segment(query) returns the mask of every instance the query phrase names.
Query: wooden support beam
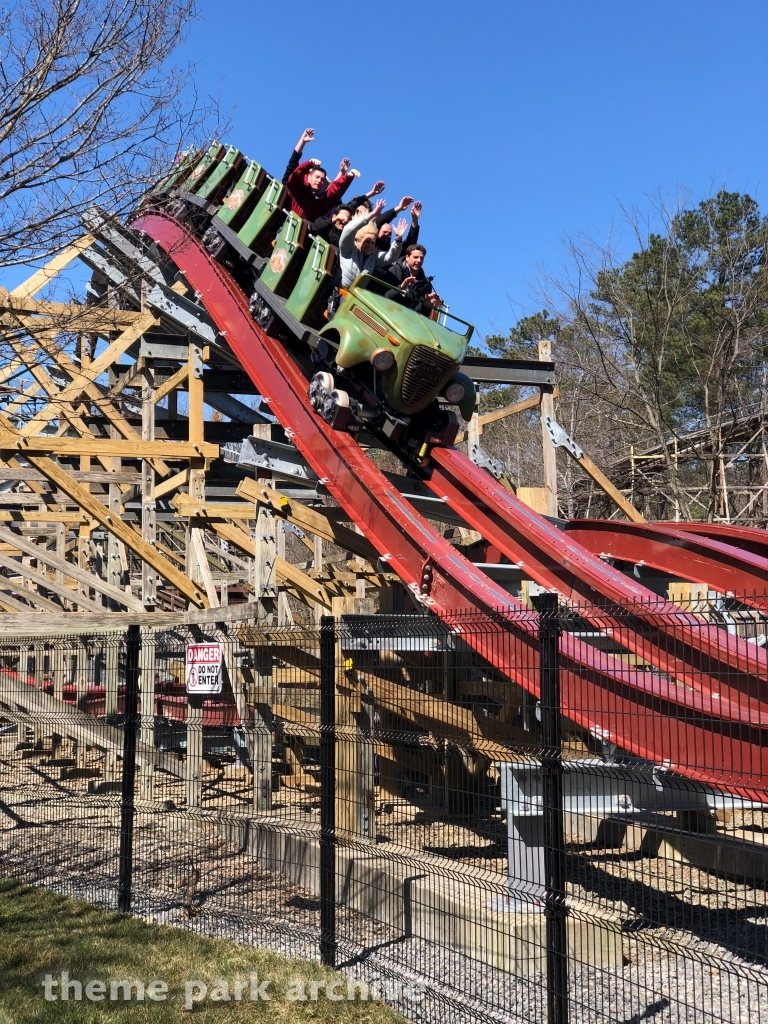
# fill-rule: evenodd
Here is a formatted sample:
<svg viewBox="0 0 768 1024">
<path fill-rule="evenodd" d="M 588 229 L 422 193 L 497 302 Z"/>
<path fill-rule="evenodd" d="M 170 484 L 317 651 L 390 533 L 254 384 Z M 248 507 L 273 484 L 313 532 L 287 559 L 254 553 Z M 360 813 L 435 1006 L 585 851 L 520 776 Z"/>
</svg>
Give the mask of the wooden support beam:
<svg viewBox="0 0 768 1024">
<path fill-rule="evenodd" d="M 18 533 L 0 526 L 0 539 L 15 546 L 19 551 L 32 556 L 52 568 L 60 571 L 78 582 L 88 585 L 98 592 L 110 597 L 121 604 L 129 610 L 140 612 L 145 610 L 141 601 L 116 587 L 112 586 L 94 574 L 83 570 L 77 567 L 38 545 L 21 537 Z"/>
<path fill-rule="evenodd" d="M 582 454 L 581 458 L 575 460 L 627 517 L 630 521 L 640 523 L 646 522 L 645 518 L 605 475 L 586 454 Z"/>
<path fill-rule="evenodd" d="M 79 606 L 84 610 L 99 613 L 103 612 L 103 606 L 75 590 L 71 590 L 65 585 L 60 584 L 54 579 L 16 560 L 10 556 L 0 552 L 0 566 L 16 572 L 25 579 L 35 583 L 38 587 L 42 587 Z M 82 570 L 77 570 L 85 578 L 90 580 L 90 575 Z M 70 570 L 75 567 L 67 566 L 68 575 L 73 575 Z M 36 597 L 32 593 L 30 599 L 34 601 Z"/>
<path fill-rule="evenodd" d="M 262 482 L 246 478 L 238 484 L 237 492 L 238 496 L 267 505 L 275 515 L 283 518 L 314 534 L 362 557 L 375 565 L 378 559 L 378 553 L 371 543 L 363 536 L 348 528 L 330 521 L 318 512 L 290 499 Z"/>
<path fill-rule="evenodd" d="M 323 538 L 313 535 L 313 568 L 316 573 L 322 572 L 324 565 Z M 323 613 L 320 605 L 315 605 L 315 622 L 319 627 L 321 618 Z"/>
<path fill-rule="evenodd" d="M 157 548 L 180 565 L 183 566 L 186 564 L 186 560 L 184 556 L 176 552 L 158 539 L 156 543 Z"/>
<path fill-rule="evenodd" d="M 187 362 L 174 374 L 154 390 L 153 401 L 156 405 L 169 394 L 181 386 L 187 379 L 189 375 L 189 365 Z"/>
<path fill-rule="evenodd" d="M 552 392 L 541 392 L 541 423 L 544 485 L 546 492 L 546 514 L 552 517 L 556 517 L 558 513 L 558 498 L 557 467 L 555 447 L 546 426 L 547 417 L 554 419 L 554 398 Z M 551 357 L 551 341 L 545 339 L 538 342 L 538 355 L 540 361 L 549 361 Z"/>
<path fill-rule="evenodd" d="M 189 482 L 190 471 L 188 467 L 180 472 L 155 485 L 155 498 L 157 499 L 170 493 L 185 485 Z"/>
<path fill-rule="evenodd" d="M 203 540 L 203 531 L 198 527 L 191 528 L 191 539 L 195 552 L 203 584 L 205 588 L 210 607 L 218 607 L 220 603 L 218 597 L 211 573 L 207 554 Z"/>
<path fill-rule="evenodd" d="M 278 575 L 277 606 L 277 626 L 293 625 L 294 623 L 285 585 L 285 577 Z M 277 517 L 274 521 L 275 527 L 275 566 L 286 563 L 286 537 L 285 532 L 287 524 L 285 520 Z"/>
<path fill-rule="evenodd" d="M 123 731 L 75 708 L 48 694 L 10 676 L 5 676 L 0 694 L 0 703 L 3 707 L 3 716 L 15 721 L 26 722 L 31 716 L 39 721 L 54 723 L 61 732 L 84 745 L 105 749 L 113 749 L 122 754 L 124 746 Z M 141 760 L 147 759 L 158 768 L 176 777 L 183 777 L 183 768 L 176 755 L 165 753 L 140 741 L 137 744 L 137 757 Z M 54 683 L 59 690 L 64 680 L 58 672 L 59 677 Z"/>
<path fill-rule="evenodd" d="M 258 543 L 245 528 L 239 523 L 199 519 L 199 525 L 213 532 L 220 538 L 237 547 L 245 554 L 253 558 L 256 554 Z"/>
<path fill-rule="evenodd" d="M 257 506 L 257 515 L 255 531 L 255 541 L 251 563 L 252 568 L 253 600 L 256 604 L 258 622 L 263 626 L 272 624 L 275 609 L 276 579 L 273 569 L 276 552 L 276 536 L 275 517 L 267 506 Z"/>
<path fill-rule="evenodd" d="M 27 587 L 22 577 L 15 579 L 4 576 L 0 578 L 0 588 L 4 588 L 25 599 L 47 613 L 63 613 L 62 607 L 47 599 L 42 597 L 38 594 Z M 15 568 L 19 567 L 15 562 Z"/>
<path fill-rule="evenodd" d="M 85 367 L 79 367 L 69 357 L 52 339 L 49 332 L 43 337 L 33 336 L 33 340 L 43 348 L 72 378 L 69 384 L 62 387 L 56 396 L 57 402 L 74 401 L 107 369 L 146 331 L 158 326 L 160 322 L 152 313 L 146 313 L 128 328 Z M 36 434 L 57 415 L 56 408 L 43 410 L 24 427 L 24 434 Z"/>
<path fill-rule="evenodd" d="M 171 500 L 171 504 L 176 508 L 178 513 L 177 518 L 195 517 L 196 518 L 227 521 L 233 520 L 237 522 L 253 521 L 256 517 L 256 511 L 252 503 L 246 501 L 240 502 L 195 502 L 187 494 L 181 493 Z"/>
<path fill-rule="evenodd" d="M 470 746 L 494 759 L 515 760 L 510 748 L 513 744 L 530 742 L 530 735 L 521 729 L 482 715 L 475 716 L 472 711 L 446 700 L 409 689 L 365 670 L 365 683 L 371 687 L 376 704 L 426 730 L 435 732 L 445 737 Z"/>
<path fill-rule="evenodd" d="M 218 459 L 220 446 L 211 443 L 157 440 L 153 441 L 129 440 L 93 437 L 52 437 L 47 435 L 30 437 L 6 434 L 1 441 L 2 447 L 21 454 L 25 457 L 29 454 L 42 455 L 106 457 L 142 459 L 162 458 L 172 460 L 209 458 Z"/>
<path fill-rule="evenodd" d="M 44 287 L 64 268 L 94 243 L 95 239 L 92 235 L 88 234 L 66 247 L 63 251 L 52 258 L 44 267 L 40 269 L 9 293 L 13 299 L 24 299 L 33 296 Z"/>
<path fill-rule="evenodd" d="M 91 529 L 82 523 L 78 530 L 78 567 L 84 571 L 91 569 L 90 555 L 91 537 Z M 93 351 L 92 347 L 94 339 L 93 335 L 80 334 L 78 347 L 81 368 L 86 369 L 91 364 Z M 79 468 L 82 473 L 91 470 L 91 456 L 81 456 L 79 462 Z M 80 591 L 86 597 L 90 595 L 90 587 L 81 582 Z M 83 488 L 90 492 L 90 484 L 84 483 Z"/>
<path fill-rule="evenodd" d="M 85 331 L 96 334 L 101 327 L 106 331 L 113 332 L 134 323 L 145 314 L 133 309 L 120 309 L 114 306 L 102 305 L 88 305 L 75 302 L 51 302 L 46 299 L 34 299 L 27 297 L 18 297 L 4 288 L 0 288 L 0 308 L 15 313 L 37 313 L 48 318 L 48 322 L 43 322 L 47 328 L 51 323 L 60 325 L 60 329 L 74 332 Z"/>
<path fill-rule="evenodd" d="M 133 624 L 159 629 L 176 629 L 191 623 L 202 624 L 214 624 L 222 622 L 244 622 L 255 618 L 253 605 L 241 604 L 222 608 L 191 609 L 185 612 L 155 612 L 149 613 L 123 612 L 105 613 L 103 607 L 98 615 L 87 612 L 73 614 L 55 606 L 49 615 L 31 618 L 27 623 L 16 614 L 0 615 L 0 630 L 5 639 L 14 638 L 28 639 L 34 637 L 49 639 L 53 631 L 59 631 L 68 635 L 96 635 L 112 634 L 117 630 L 122 630 Z"/>
<path fill-rule="evenodd" d="M 202 347 L 190 341 L 188 348 L 188 438 L 190 442 L 202 444 L 204 435 L 203 355 Z M 193 501 L 205 502 L 205 476 L 206 464 L 203 459 L 198 459 L 190 467 L 190 476 L 188 488 L 189 496 Z M 189 576 L 202 582 L 203 565 L 198 561 L 191 534 L 191 524 L 187 524 L 188 554 L 187 571 Z M 204 562 L 207 566 L 207 555 Z"/>
<path fill-rule="evenodd" d="M 289 583 L 312 601 L 323 605 L 328 608 L 332 608 L 332 599 L 326 588 L 319 584 L 300 569 L 278 555 L 275 560 L 275 571 L 278 578 Z"/>
<path fill-rule="evenodd" d="M 320 733 L 318 716 L 289 704 L 272 704 L 272 710 L 275 716 L 283 720 L 300 727 L 289 731 L 295 735 L 299 735 L 312 742 L 317 742 Z"/>
<path fill-rule="evenodd" d="M 33 614 L 40 614 L 45 610 L 38 607 L 32 607 L 6 594 L 0 589 L 0 604 L 8 611 L 12 613 Z M 3 578 L 0 582 L 0 587 L 7 585 L 7 578 Z"/>
<path fill-rule="evenodd" d="M 0 507 L 13 509 L 24 508 L 37 509 L 41 511 L 62 511 L 72 506 L 72 502 L 66 496 L 56 494 L 50 489 L 41 494 L 23 490 L 12 491 L 3 489 L 0 493 Z M 35 473 L 34 469 L 28 472 Z"/>
<path fill-rule="evenodd" d="M 194 525 L 202 525 L 198 522 L 194 522 L 190 519 L 186 523 L 185 532 L 186 573 L 188 577 L 192 579 L 202 587 L 202 568 L 198 563 L 197 555 L 192 536 L 192 529 Z M 190 464 L 190 476 L 188 488 L 191 497 L 198 502 L 205 502 L 205 460 L 199 459 Z"/>
<path fill-rule="evenodd" d="M 350 561 L 345 564 L 350 568 L 346 570 L 329 564 L 320 570 L 310 569 L 309 574 L 312 578 L 325 583 L 337 583 L 343 586 L 353 586 L 362 579 L 368 585 L 379 587 L 396 581 L 400 578 L 395 573 L 379 573 L 360 571 L 358 562 Z"/>
<path fill-rule="evenodd" d="M 155 475 L 152 463 L 149 459 L 143 459 L 142 464 L 141 507 L 141 523 L 142 539 L 152 547 L 156 547 L 156 512 Z M 147 368 L 142 390 L 142 443 L 154 443 L 155 411 L 151 373 Z M 154 569 L 147 562 L 142 562 L 142 602 L 147 609 L 154 607 L 156 600 L 156 577 Z"/>
<path fill-rule="evenodd" d="M 19 370 L 26 367 L 26 363 L 21 359 L 15 356 L 4 368 L 0 369 L 0 383 L 5 382 L 10 377 L 11 377 Z"/>
<path fill-rule="evenodd" d="M 127 388 L 136 386 L 136 382 L 143 379 L 146 366 L 146 359 L 140 355 L 133 364 L 123 375 L 118 378 L 113 366 L 108 367 L 110 387 L 104 394 L 105 399 L 112 401 L 121 396 L 123 391 Z"/>
<path fill-rule="evenodd" d="M 103 504 L 69 476 L 66 470 L 48 458 L 25 455 L 35 468 L 39 469 L 53 483 L 94 519 L 115 535 L 132 551 L 155 568 L 157 572 L 194 604 L 202 608 L 207 606 L 207 600 L 199 588 L 156 550 L 142 540 L 135 531 L 107 510 Z M 0 448 L 8 447 L 8 438 L 15 439 L 0 418 Z"/>
<path fill-rule="evenodd" d="M 55 415 L 57 409 L 64 409 L 66 414 L 67 404 L 77 400 L 84 394 L 126 440 L 138 440 L 140 436 L 118 408 L 94 381 L 105 370 L 110 369 L 115 360 L 137 339 L 143 331 L 157 322 L 151 314 L 147 313 L 132 327 L 127 329 L 98 357 L 86 367 L 74 364 L 65 351 L 53 340 L 52 336 L 44 334 L 33 335 L 33 343 L 43 350 L 71 379 L 70 384 L 54 393 L 55 401 L 47 409 Z M 46 410 L 36 416 L 21 433 L 37 433 Z M 153 464 L 156 473 L 163 478 L 171 471 L 162 461 L 156 460 Z M 34 421 L 39 426 L 32 428 Z"/>
<path fill-rule="evenodd" d="M 53 407 L 57 409 L 60 423 L 64 424 L 68 423 L 82 436 L 91 437 L 91 431 L 83 420 L 83 412 L 74 410 L 69 404 L 64 404 L 60 408 L 56 407 L 55 400 L 60 390 L 48 373 L 44 366 L 40 365 L 39 361 L 32 346 L 22 346 L 17 339 L 9 339 L 9 344 L 16 354 L 23 359 L 32 375 L 41 385 L 50 399 Z M 112 459 L 101 458 L 102 465 L 106 471 L 110 471 L 117 468 Z M 19 466 L 17 460 L 6 460 L 9 466 Z M 31 489 L 38 491 L 42 490 L 35 484 L 31 484 Z"/>
<path fill-rule="evenodd" d="M 123 578 L 122 561 L 120 551 L 120 542 L 114 534 L 108 532 L 107 541 L 107 581 L 115 590 L 122 590 L 121 585 Z M 111 514 L 119 517 L 121 508 L 120 491 L 118 484 L 110 484 L 108 492 L 108 507 Z"/>
<path fill-rule="evenodd" d="M 90 525 L 93 521 L 89 516 L 81 512 L 67 512 L 52 510 L 42 511 L 2 510 L 0 514 L 0 522 L 60 523 L 71 525 Z"/>
<path fill-rule="evenodd" d="M 190 442 L 203 443 L 204 429 L 204 400 L 202 354 L 202 350 L 200 346 L 190 342 L 188 349 L 188 436 Z"/>
<path fill-rule="evenodd" d="M 472 459 L 475 447 L 479 445 L 482 431 L 479 424 L 479 414 L 474 412 L 467 425 L 466 438 L 468 445 L 468 452 Z"/>
<path fill-rule="evenodd" d="M 56 528 L 56 556 L 60 561 L 64 562 L 66 557 L 66 543 L 68 530 L 66 524 L 59 522 Z M 56 576 L 57 582 L 63 584 L 67 578 L 62 570 L 56 569 Z M 64 603 L 65 610 L 69 608 L 69 603 Z"/>
<path fill-rule="evenodd" d="M 289 583 L 313 602 L 318 602 L 329 608 L 333 607 L 331 596 L 326 589 L 300 569 L 288 562 L 283 558 L 275 557 L 275 573 L 277 577 Z M 233 524 L 211 520 L 200 519 L 196 523 L 211 530 L 223 539 L 235 545 L 251 556 L 255 556 L 256 542 L 248 533 Z"/>
<path fill-rule="evenodd" d="M 477 434 L 482 434 L 485 427 L 496 421 L 530 410 L 539 406 L 542 400 L 542 392 L 540 391 L 535 395 L 495 410 L 477 416 Z M 466 434 L 462 432 L 456 436 L 455 444 L 460 443 L 465 440 Z M 559 387 L 553 387 L 551 394 L 553 398 L 559 397 Z"/>
<path fill-rule="evenodd" d="M 83 483 L 120 484 L 141 485 L 141 474 L 134 470 L 116 471 L 96 470 L 85 472 L 71 469 L 70 474 L 74 480 Z M 43 481 L 47 482 L 47 478 L 40 472 L 27 466 L 21 466 L 15 470 L 0 466 L 0 482 L 16 482 Z M 51 497 L 58 500 L 53 492 L 45 491 L 44 495 L 46 500 Z"/>
<path fill-rule="evenodd" d="M 492 411 L 479 416 L 479 422 L 481 430 L 492 423 L 537 407 L 541 404 L 542 398 L 542 392 L 540 391 L 535 395 L 530 397 L 516 402 L 497 410 Z M 551 393 L 553 399 L 559 398 L 559 388 L 555 387 Z"/>
<path fill-rule="evenodd" d="M 74 333 L 85 332 L 104 336 L 118 331 L 131 324 L 144 315 L 140 312 L 99 305 L 86 305 L 31 299 L 16 300 L 6 289 L 0 288 L 0 310 L 8 311 L 0 317 L 0 325 L 14 328 L 23 317 L 25 330 L 32 332 L 38 329 L 56 329 Z"/>
<path fill-rule="evenodd" d="M 24 390 L 20 394 L 15 400 L 4 407 L 4 411 L 6 415 L 11 416 L 26 405 L 28 401 L 42 390 L 42 386 L 39 382 L 34 382 Z"/>
</svg>

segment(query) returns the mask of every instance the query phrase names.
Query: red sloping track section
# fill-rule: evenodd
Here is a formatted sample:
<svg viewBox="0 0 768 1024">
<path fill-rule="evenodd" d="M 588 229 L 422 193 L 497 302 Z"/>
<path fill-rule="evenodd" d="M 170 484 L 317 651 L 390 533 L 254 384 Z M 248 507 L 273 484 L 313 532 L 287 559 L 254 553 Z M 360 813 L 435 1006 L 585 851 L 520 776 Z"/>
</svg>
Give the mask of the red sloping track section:
<svg viewBox="0 0 768 1024">
<path fill-rule="evenodd" d="M 294 443 L 319 477 L 392 568 L 417 593 L 426 562 L 432 567 L 433 581 L 427 605 L 451 627 L 461 632 L 468 643 L 518 684 L 535 693 L 538 688 L 538 655 L 535 617 L 480 572 L 405 502 L 347 433 L 333 431 L 307 404 L 307 381 L 285 348 L 254 325 L 241 290 L 189 232 L 166 214 L 147 211 L 131 224 L 162 247 L 200 295 L 208 312 L 282 424 L 290 426 Z M 768 767 L 768 718 L 757 709 L 692 691 L 660 675 L 630 669 L 625 663 L 566 634 L 561 641 L 563 708 L 569 718 L 639 756 L 661 763 L 692 777 L 756 799 L 764 798 Z M 495 628 L 461 620 L 469 611 L 495 614 Z"/>
<path fill-rule="evenodd" d="M 566 533 L 593 553 L 631 562 L 641 561 L 648 566 L 694 582 L 705 584 L 722 594 L 735 594 L 745 604 L 759 608 L 765 606 L 768 592 L 768 558 L 747 551 L 726 541 L 690 532 L 669 524 L 616 522 L 603 520 L 573 520 L 566 525 Z"/>
<path fill-rule="evenodd" d="M 607 602 L 652 602 L 652 622 L 664 643 L 653 643 L 643 632 L 638 621 L 638 632 L 622 631 L 622 643 L 662 672 L 668 673 L 704 694 L 715 692 L 752 715 L 768 715 L 768 661 L 764 651 L 680 611 L 676 606 L 663 600 L 600 560 L 519 500 L 457 450 L 443 447 L 432 451 L 434 470 L 428 483 L 433 492 L 447 499 L 452 508 L 540 585 L 557 590 L 565 600 L 586 604 L 595 602 L 596 596 Z M 601 617 L 615 629 L 621 620 L 604 611 Z"/>
</svg>

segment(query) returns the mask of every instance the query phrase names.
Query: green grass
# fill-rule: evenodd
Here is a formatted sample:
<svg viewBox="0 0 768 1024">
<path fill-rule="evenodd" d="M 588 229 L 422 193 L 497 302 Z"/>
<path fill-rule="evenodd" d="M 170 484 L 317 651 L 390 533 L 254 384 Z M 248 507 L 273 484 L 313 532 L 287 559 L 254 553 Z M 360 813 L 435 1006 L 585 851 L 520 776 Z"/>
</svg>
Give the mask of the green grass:
<svg viewBox="0 0 768 1024">
<path fill-rule="evenodd" d="M 344 1001 L 333 1002 L 324 994 L 327 982 L 342 981 L 343 976 L 313 963 L 292 960 L 264 950 L 248 948 L 104 911 L 40 889 L 36 889 L 8 880 L 0 880 L 0 1024 L 120 1022 L 166 1022 L 188 1020 L 195 1022 L 245 1022 L 353 1021 L 368 1024 L 395 1024 L 403 1019 L 380 1003 L 347 1000 L 345 979 L 335 992 L 344 992 Z M 110 999 L 110 983 L 123 980 L 164 981 L 169 989 L 166 1001 L 123 1001 L 123 989 L 117 990 L 118 1002 Z M 74 1001 L 74 988 L 68 1001 L 46 1001 L 43 985 L 47 973 L 60 980 L 62 970 L 83 985 L 82 1001 Z M 271 1002 L 251 1001 L 246 987 L 239 1002 L 234 1000 L 234 981 L 247 982 L 252 972 L 258 974 L 260 983 L 269 978 Z M 209 987 L 208 997 L 189 1011 L 185 1009 L 185 981 L 202 980 Z M 89 980 L 106 982 L 106 998 L 99 1002 L 88 1001 L 85 989 Z M 290 1001 L 284 996 L 289 982 L 300 979 L 305 985 L 306 1001 Z M 230 1001 L 211 1001 L 215 981 L 224 979 L 229 986 Z M 317 999 L 311 999 L 311 981 L 319 983 Z M 97 984 L 91 994 L 100 993 Z"/>
</svg>

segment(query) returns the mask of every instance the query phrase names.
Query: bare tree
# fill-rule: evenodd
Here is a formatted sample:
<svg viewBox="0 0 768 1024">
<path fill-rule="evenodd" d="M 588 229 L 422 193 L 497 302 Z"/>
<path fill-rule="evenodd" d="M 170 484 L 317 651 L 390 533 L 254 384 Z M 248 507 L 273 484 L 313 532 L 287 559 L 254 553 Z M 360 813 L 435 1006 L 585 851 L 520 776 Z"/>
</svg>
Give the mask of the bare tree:
<svg viewBox="0 0 768 1024">
<path fill-rule="evenodd" d="M 521 319 L 506 335 L 487 338 L 490 349 L 504 355 L 535 355 L 537 338 L 551 337 L 558 370 L 557 418 L 610 477 L 612 466 L 623 476 L 619 486 L 634 484 L 637 459 L 630 459 L 630 446 L 652 450 L 652 480 L 638 470 L 641 495 L 649 515 L 662 518 L 673 513 L 688 518 L 727 516 L 725 476 L 726 453 L 745 420 L 766 408 L 766 357 L 768 353 L 768 222 L 750 196 L 722 191 L 695 204 L 682 195 L 675 203 L 655 200 L 649 218 L 631 210 L 624 213 L 633 253 L 628 260 L 612 237 L 603 245 L 586 238 L 570 242 L 565 267 L 539 290 L 547 309 Z M 520 417 L 516 423 L 488 435 L 495 454 L 511 454 L 512 442 L 523 455 L 523 478 L 536 479 L 536 429 Z M 584 481 L 568 460 L 559 460 L 569 516 L 587 504 L 587 513 L 605 512 L 585 492 Z M 483 397 L 491 408 L 511 400 L 500 392 Z M 691 432 L 697 432 L 695 459 L 691 457 Z"/>
<path fill-rule="evenodd" d="M 181 145 L 195 144 L 205 135 L 212 112 L 197 101 L 189 69 L 168 63 L 196 12 L 194 0 L 25 0 L 4 10 L 0 50 L 0 268 L 45 257 L 61 248 L 79 230 L 78 219 L 83 210 L 96 202 L 118 216 L 130 209 L 160 171 L 170 163 Z"/>
</svg>

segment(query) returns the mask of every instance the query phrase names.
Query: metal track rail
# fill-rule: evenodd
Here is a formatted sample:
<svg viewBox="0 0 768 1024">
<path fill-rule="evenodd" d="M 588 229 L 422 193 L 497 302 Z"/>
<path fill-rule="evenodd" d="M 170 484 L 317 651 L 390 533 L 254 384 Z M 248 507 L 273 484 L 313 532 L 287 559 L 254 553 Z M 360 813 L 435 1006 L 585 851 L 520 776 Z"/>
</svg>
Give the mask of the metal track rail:
<svg viewBox="0 0 768 1024">
<path fill-rule="evenodd" d="M 768 558 L 768 534 L 764 531 L 736 524 L 718 523 L 681 523 L 659 523 L 653 524 L 663 528 L 673 528 L 684 533 L 719 541 L 756 554 L 764 558 Z"/>
<path fill-rule="evenodd" d="M 184 273 L 239 360 L 314 472 L 421 603 L 440 617 L 474 649 L 529 692 L 538 693 L 538 645 L 536 620 L 522 605 L 482 574 L 407 503 L 370 461 L 350 435 L 332 430 L 307 404 L 307 380 L 285 346 L 258 329 L 248 311 L 247 301 L 231 277 L 188 231 L 166 214 L 152 211 L 140 214 L 131 226 L 152 238 Z M 768 746 L 759 714 L 684 688 L 651 673 L 630 668 L 625 662 L 566 634 L 561 643 L 565 713 L 582 726 L 633 753 L 715 786 L 726 782 L 730 791 L 759 800 L 761 779 L 768 778 Z M 496 632 L 485 621 L 472 623 L 471 612 L 491 613 Z M 681 703 L 689 713 L 680 715 Z"/>
</svg>

